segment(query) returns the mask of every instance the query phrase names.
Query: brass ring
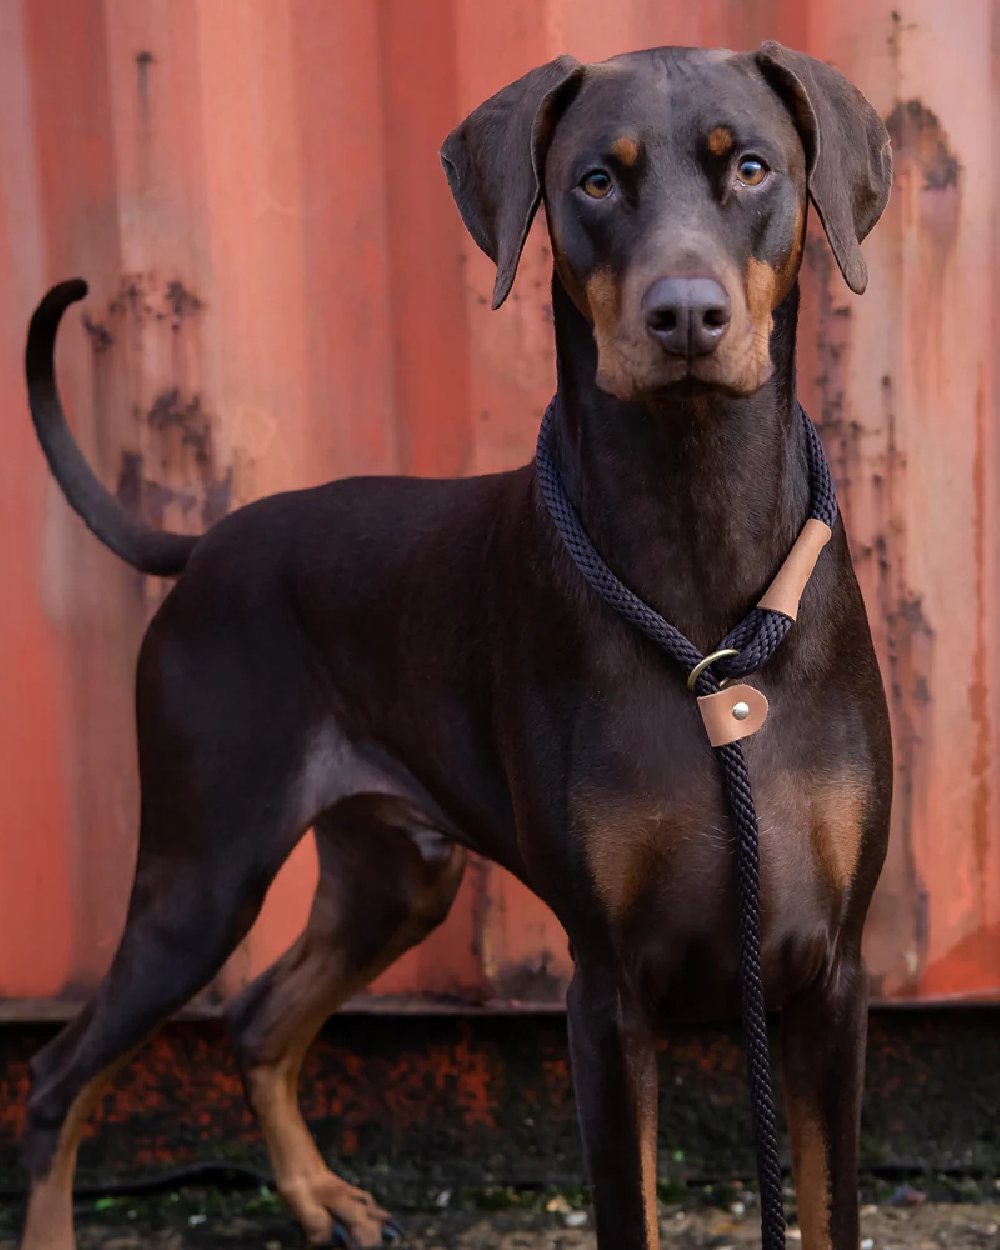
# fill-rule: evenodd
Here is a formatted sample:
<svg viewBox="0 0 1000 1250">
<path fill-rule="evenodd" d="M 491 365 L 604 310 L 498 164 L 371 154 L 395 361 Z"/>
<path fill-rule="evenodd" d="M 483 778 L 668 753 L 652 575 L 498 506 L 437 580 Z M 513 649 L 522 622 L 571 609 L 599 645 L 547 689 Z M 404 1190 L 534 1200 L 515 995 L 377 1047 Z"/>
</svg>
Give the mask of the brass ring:
<svg viewBox="0 0 1000 1250">
<path fill-rule="evenodd" d="M 691 671 L 687 679 L 687 687 L 689 691 L 694 692 L 698 678 L 707 668 L 720 659 L 738 655 L 739 650 L 731 648 L 725 648 L 716 651 L 703 658 Z"/>
</svg>

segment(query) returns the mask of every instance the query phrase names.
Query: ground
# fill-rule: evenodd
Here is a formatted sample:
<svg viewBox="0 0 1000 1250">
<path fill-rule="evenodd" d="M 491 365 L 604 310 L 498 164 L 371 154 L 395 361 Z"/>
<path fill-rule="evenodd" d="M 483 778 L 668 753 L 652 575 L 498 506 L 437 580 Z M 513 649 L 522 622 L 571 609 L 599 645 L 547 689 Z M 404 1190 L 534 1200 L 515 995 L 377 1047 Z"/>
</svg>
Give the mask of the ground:
<svg viewBox="0 0 1000 1250">
<path fill-rule="evenodd" d="M 79 1250 L 285 1250 L 302 1245 L 269 1188 L 256 1190 L 239 1192 L 189 1188 L 152 1196 L 83 1200 L 78 1208 Z M 485 1191 L 457 1199 L 446 1190 L 426 1195 L 421 1208 L 399 1213 L 405 1221 L 407 1250 L 592 1250 L 595 1239 L 581 1194 L 537 1193 L 527 1202 L 510 1193 Z M 979 1199 L 947 1203 L 924 1201 L 922 1192 L 902 1185 L 889 1201 L 863 1206 L 863 1250 L 996 1250 L 1000 1245 L 1000 1183 L 981 1185 Z M 723 1250 L 760 1245 L 756 1206 L 749 1192 L 717 1206 L 721 1193 L 661 1204 L 661 1228 L 664 1247 L 670 1250 Z M 11 1205 L 0 1213 L 0 1250 L 16 1250 Z M 799 1240 L 794 1222 L 787 1238 L 791 1249 Z M 492 1202 L 499 1208 L 488 1212 L 482 1208 Z"/>
<path fill-rule="evenodd" d="M 339 1016 L 308 1055 L 300 1094 L 323 1154 L 350 1180 L 371 1190 L 405 1225 L 409 1250 L 593 1250 L 563 1020 L 552 1015 Z M 80 1151 L 79 1250 L 289 1250 L 302 1244 L 273 1193 L 261 1136 L 247 1113 L 232 1053 L 220 1024 L 199 1020 L 171 1024 L 123 1070 Z M 1000 1019 L 995 1008 L 872 1013 L 862 1140 L 864 1250 L 1000 1250 Z M 754 1171 L 739 1030 L 673 1030 L 663 1047 L 658 1173 L 664 1250 L 739 1250 L 760 1245 L 757 1207 L 748 1182 Z M 53 1034 L 53 1025 L 0 1029 L 0 1250 L 15 1250 L 22 1175 L 18 1155 L 30 1055 Z M 795 1231 L 793 1194 L 785 1201 Z"/>
</svg>

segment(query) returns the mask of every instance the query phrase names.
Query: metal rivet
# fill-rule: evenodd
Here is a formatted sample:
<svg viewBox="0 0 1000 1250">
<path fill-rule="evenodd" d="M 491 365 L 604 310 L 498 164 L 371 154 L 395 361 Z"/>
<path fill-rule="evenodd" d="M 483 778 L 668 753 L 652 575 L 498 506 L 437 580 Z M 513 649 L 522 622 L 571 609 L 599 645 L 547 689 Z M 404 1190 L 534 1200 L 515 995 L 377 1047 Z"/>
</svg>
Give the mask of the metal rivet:
<svg viewBox="0 0 1000 1250">
<path fill-rule="evenodd" d="M 732 706 L 732 715 L 735 720 L 739 721 L 743 721 L 747 719 L 750 713 L 750 708 L 747 702 L 743 701 L 739 701 Z"/>
</svg>

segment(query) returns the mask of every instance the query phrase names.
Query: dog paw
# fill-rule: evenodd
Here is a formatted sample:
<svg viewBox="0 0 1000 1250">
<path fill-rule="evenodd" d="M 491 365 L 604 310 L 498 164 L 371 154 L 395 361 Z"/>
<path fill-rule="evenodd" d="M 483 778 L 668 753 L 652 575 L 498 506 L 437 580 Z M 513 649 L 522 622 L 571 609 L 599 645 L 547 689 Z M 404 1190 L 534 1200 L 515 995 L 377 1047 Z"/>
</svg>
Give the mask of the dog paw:
<svg viewBox="0 0 1000 1250">
<path fill-rule="evenodd" d="M 331 1172 L 304 1178 L 297 1178 L 281 1187 L 281 1194 L 300 1226 L 310 1247 L 344 1246 L 350 1250 L 369 1250 L 397 1243 L 402 1240 L 402 1230 L 390 1213 L 378 1205 L 370 1194 L 349 1184 Z"/>
</svg>

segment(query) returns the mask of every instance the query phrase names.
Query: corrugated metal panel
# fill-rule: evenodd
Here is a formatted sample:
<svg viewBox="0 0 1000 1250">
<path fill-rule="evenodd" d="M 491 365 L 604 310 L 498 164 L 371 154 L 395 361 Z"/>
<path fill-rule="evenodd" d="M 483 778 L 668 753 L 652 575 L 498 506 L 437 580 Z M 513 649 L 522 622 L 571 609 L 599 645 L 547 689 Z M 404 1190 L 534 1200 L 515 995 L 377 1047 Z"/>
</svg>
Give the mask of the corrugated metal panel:
<svg viewBox="0 0 1000 1250">
<path fill-rule="evenodd" d="M 0 7 L 0 258 L 0 390 L 7 415 L 0 535 L 0 753 L 0 991 L 21 1014 L 77 999 L 105 968 L 122 922 L 134 852 L 135 774 L 130 685 L 139 637 L 163 587 L 139 581 L 87 535 L 50 484 L 27 421 L 20 372 L 21 339 L 31 305 L 49 281 L 82 272 L 93 286 L 84 314 L 72 313 L 60 343 L 60 375 L 85 450 L 105 480 L 154 522 L 198 530 L 225 511 L 265 492 L 356 472 L 465 473 L 523 463 L 553 383 L 546 238 L 536 227 L 510 304 L 490 314 L 491 267 L 460 230 L 435 152 L 453 122 L 502 84 L 564 49 L 594 60 L 628 48 L 675 42 L 746 47 L 772 36 L 834 62 L 860 84 L 891 124 L 898 175 L 888 215 L 867 246 L 870 293 L 855 301 L 835 279 L 821 238 L 806 253 L 800 374 L 803 399 L 821 422 L 837 472 L 891 699 L 899 764 L 892 848 L 868 933 L 868 956 L 883 997 L 1000 996 L 1000 823 L 997 806 L 998 427 L 996 397 L 996 183 L 994 5 L 970 0 L 955 11 L 934 3 L 712 2 L 689 6 L 589 0 L 515 0 L 491 7 L 472 0 L 146 0 L 13 0 Z M 435 996 L 555 1003 L 569 971 L 564 937 L 547 912 L 497 868 L 471 871 L 448 924 L 377 983 L 383 1004 L 425 1003 Z M 316 870 L 308 844 L 286 866 L 254 931 L 220 979 L 219 991 L 238 985 L 282 950 L 302 924 Z"/>
</svg>

